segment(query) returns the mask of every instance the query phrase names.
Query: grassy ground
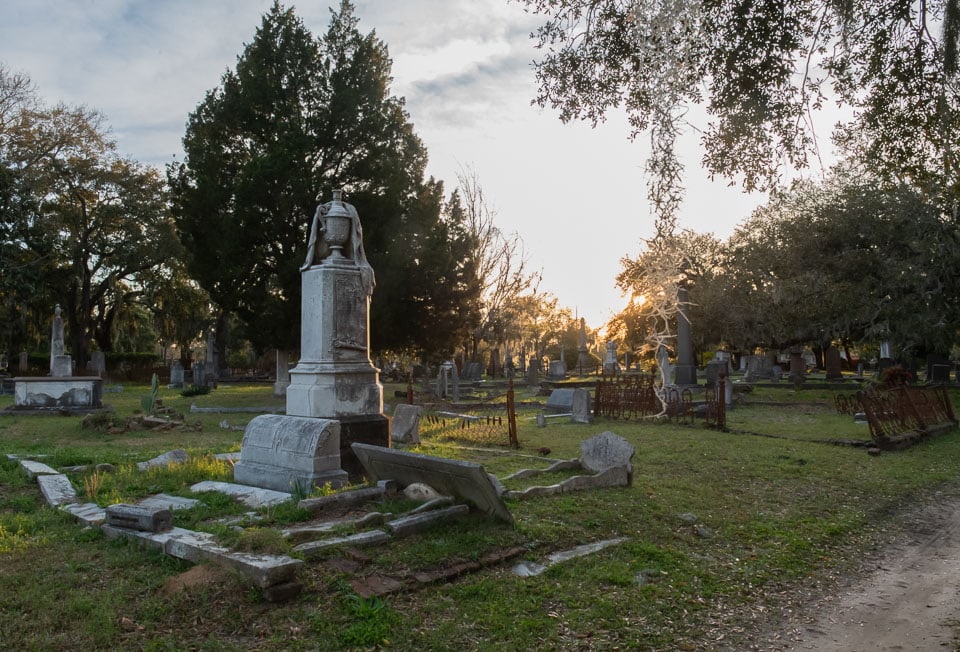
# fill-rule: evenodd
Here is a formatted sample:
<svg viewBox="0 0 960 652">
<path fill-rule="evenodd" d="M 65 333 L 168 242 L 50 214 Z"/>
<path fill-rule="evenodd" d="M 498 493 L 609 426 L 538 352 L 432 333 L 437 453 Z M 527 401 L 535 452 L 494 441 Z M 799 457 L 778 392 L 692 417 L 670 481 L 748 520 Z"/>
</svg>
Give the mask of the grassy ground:
<svg viewBox="0 0 960 652">
<path fill-rule="evenodd" d="M 50 466 L 108 462 L 118 466 L 115 474 L 74 474 L 71 479 L 83 499 L 88 489 L 102 505 L 162 491 L 189 495 L 188 485 L 200 479 L 230 479 L 231 469 L 209 454 L 239 449 L 242 433 L 219 424 L 244 425 L 250 414 L 189 414 L 189 406 L 279 406 L 267 386 L 224 386 L 205 396 L 185 398 L 163 388 L 160 395 L 166 405 L 183 412 L 196 431 L 122 432 L 81 428 L 79 417 L 0 416 L 0 630 L 6 649 L 305 650 L 330 649 L 471 650 L 579 649 L 697 650 L 742 649 L 812 591 L 822 591 L 883 540 L 905 506 L 952 487 L 960 471 L 960 436 L 953 431 L 901 452 L 870 457 L 863 449 L 819 443 L 823 439 L 867 439 L 866 426 L 835 415 L 828 390 L 758 389 L 728 415 L 729 433 L 667 423 L 603 420 L 588 426 L 552 421 L 543 429 L 522 413 L 519 424 L 520 451 L 456 440 L 436 429 L 420 448 L 421 452 L 477 461 L 497 475 L 549 465 L 537 452 L 548 447 L 550 459 L 577 458 L 581 440 L 607 429 L 635 445 L 633 487 L 510 501 L 515 528 L 472 514 L 455 523 L 364 553 L 358 573 L 394 576 L 438 569 L 518 545 L 527 547 L 526 559 L 541 561 L 551 552 L 614 537 L 628 537 L 626 543 L 552 567 L 539 577 L 514 577 L 509 563 L 417 590 L 364 600 L 352 590 L 349 575 L 331 563 L 308 562 L 303 574 L 304 592 L 288 604 L 270 604 L 236 577 L 214 573 L 204 581 L 177 591 L 199 569 L 129 543 L 108 541 L 96 530 L 83 529 L 70 517 L 45 506 L 36 488 L 4 454 L 44 454 Z M 307 516 L 289 506 L 266 511 L 256 527 L 233 539 L 237 545 L 284 548 L 274 528 Z M 202 507 L 177 516 L 177 525 L 217 530 L 212 518 L 246 511 L 215 495 L 204 495 Z M 171 471 L 135 473 L 134 463 L 179 446 L 191 452 L 191 462 Z M 127 387 L 123 393 L 106 395 L 121 417 L 133 415 L 147 387 Z M 13 401 L 0 396 L 0 409 Z"/>
</svg>

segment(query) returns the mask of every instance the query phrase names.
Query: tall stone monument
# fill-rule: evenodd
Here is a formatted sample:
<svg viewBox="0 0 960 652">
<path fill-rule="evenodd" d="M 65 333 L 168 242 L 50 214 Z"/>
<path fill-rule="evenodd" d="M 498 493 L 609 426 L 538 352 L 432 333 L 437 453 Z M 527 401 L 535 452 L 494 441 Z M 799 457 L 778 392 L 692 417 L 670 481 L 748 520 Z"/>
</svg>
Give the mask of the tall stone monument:
<svg viewBox="0 0 960 652">
<path fill-rule="evenodd" d="M 585 319 L 581 316 L 580 321 L 580 330 L 578 342 L 578 359 L 577 363 L 579 375 L 583 376 L 585 372 L 590 367 L 591 363 L 587 346 L 587 339 L 585 323 Z"/>
<path fill-rule="evenodd" d="M 354 441 L 389 447 L 389 421 L 383 414 L 383 392 L 378 369 L 372 364 L 369 353 L 369 304 L 375 284 L 375 275 L 365 256 L 360 219 L 354 206 L 342 201 L 340 191 L 334 190 L 332 201 L 319 206 L 313 218 L 306 259 L 301 268 L 302 297 L 301 312 L 301 353 L 298 365 L 291 370 L 286 399 L 286 415 L 338 420 L 340 424 L 340 446 L 342 467 L 354 476 L 361 470 L 350 447 Z"/>
<path fill-rule="evenodd" d="M 674 381 L 676 385 L 697 385 L 697 371 L 693 356 L 693 347 L 691 335 L 691 325 L 687 314 L 688 302 L 688 294 L 686 288 L 681 287 L 678 292 L 677 339 L 677 363 L 674 370 Z"/>
</svg>

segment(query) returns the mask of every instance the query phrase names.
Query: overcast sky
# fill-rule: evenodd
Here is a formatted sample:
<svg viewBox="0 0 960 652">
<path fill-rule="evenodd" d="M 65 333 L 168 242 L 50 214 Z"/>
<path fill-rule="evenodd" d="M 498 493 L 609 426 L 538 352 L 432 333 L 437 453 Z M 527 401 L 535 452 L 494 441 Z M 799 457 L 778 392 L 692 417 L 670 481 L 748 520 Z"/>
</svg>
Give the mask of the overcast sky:
<svg viewBox="0 0 960 652">
<path fill-rule="evenodd" d="M 393 61 L 393 95 L 406 97 L 408 114 L 431 156 L 427 173 L 445 181 L 448 193 L 455 186 L 458 170 L 473 169 L 503 231 L 519 233 L 534 267 L 543 270 L 543 287 L 598 328 L 625 303 L 614 283 L 623 256 L 635 256 L 653 229 L 642 170 L 647 141 L 629 142 L 625 120 L 616 114 L 596 130 L 585 124 L 561 124 L 555 112 L 530 105 L 537 92 L 531 62 L 538 55 L 529 36 L 541 19 L 525 13 L 521 4 L 506 0 L 356 0 L 361 32 L 375 31 L 387 45 Z M 13 71 L 29 74 L 44 101 L 84 105 L 104 112 L 123 155 L 160 167 L 182 154 L 181 142 L 187 117 L 251 40 L 272 0 L 1 0 L 0 5 L 0 59 Z M 700 170 L 695 138 L 691 135 L 685 157 L 689 180 L 680 226 L 726 238 L 764 197 L 746 195 L 722 182 L 710 183 Z M 314 35 L 325 34 L 330 16 L 328 0 L 303 0 L 293 5 Z"/>
</svg>

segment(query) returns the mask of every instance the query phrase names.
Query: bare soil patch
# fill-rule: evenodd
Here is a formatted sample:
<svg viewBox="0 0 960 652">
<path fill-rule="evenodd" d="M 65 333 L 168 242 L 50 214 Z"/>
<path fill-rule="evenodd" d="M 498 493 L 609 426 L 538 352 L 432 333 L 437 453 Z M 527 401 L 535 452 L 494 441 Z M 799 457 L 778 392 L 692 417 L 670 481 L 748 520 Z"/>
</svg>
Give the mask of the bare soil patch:
<svg viewBox="0 0 960 652">
<path fill-rule="evenodd" d="M 756 650 L 791 652 L 814 649 L 819 652 L 892 651 L 900 650 L 925 651 L 960 650 L 960 489 L 954 487 L 932 497 L 929 502 L 905 511 L 896 521 L 889 544 L 864 560 L 856 570 L 846 576 L 828 592 L 814 597 L 788 621 L 767 635 Z"/>
</svg>

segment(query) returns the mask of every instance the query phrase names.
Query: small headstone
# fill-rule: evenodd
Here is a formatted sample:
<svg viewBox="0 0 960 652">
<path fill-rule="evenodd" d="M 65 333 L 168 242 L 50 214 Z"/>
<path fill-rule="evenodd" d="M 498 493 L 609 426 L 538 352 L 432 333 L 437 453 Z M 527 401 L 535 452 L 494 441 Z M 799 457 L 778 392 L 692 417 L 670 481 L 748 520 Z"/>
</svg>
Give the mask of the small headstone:
<svg viewBox="0 0 960 652">
<path fill-rule="evenodd" d="M 92 374 L 102 377 L 105 375 L 105 370 L 106 366 L 105 359 L 105 355 L 103 351 L 95 351 L 91 353 L 89 369 Z"/>
<path fill-rule="evenodd" d="M 551 360 L 549 364 L 549 377 L 552 379 L 562 379 L 566 377 L 567 371 L 566 362 L 563 360 Z"/>
<path fill-rule="evenodd" d="M 719 360 L 712 360 L 707 363 L 705 370 L 706 382 L 706 387 L 713 387 L 717 386 L 721 372 L 726 374 L 729 366 L 728 362 Z"/>
<path fill-rule="evenodd" d="M 422 406 L 401 403 L 396 406 L 391 422 L 391 439 L 396 442 L 403 443 L 420 444 L 419 429 L 419 425 L 422 414 Z"/>
<path fill-rule="evenodd" d="M 635 451 L 633 446 L 625 440 L 611 432 L 607 431 L 591 438 L 581 443 L 580 461 L 583 468 L 593 473 L 599 473 L 611 468 L 621 466 L 630 466 L 630 462 Z"/>
<path fill-rule="evenodd" d="M 535 386 L 539 384 L 540 380 L 540 360 L 535 356 L 531 356 L 526 370 L 526 378 L 528 385 Z"/>
<path fill-rule="evenodd" d="M 195 361 L 192 365 L 192 379 L 191 381 L 193 385 L 202 387 L 207 385 L 206 378 L 207 369 L 205 363 L 201 361 Z"/>
<path fill-rule="evenodd" d="M 482 379 L 483 371 L 484 371 L 483 364 L 479 362 L 468 362 L 464 368 L 462 379 L 468 381 L 478 381 Z"/>
<path fill-rule="evenodd" d="M 182 388 L 185 383 L 185 378 L 184 369 L 182 363 L 178 358 L 172 362 L 170 373 L 170 379 L 169 388 Z"/>
<path fill-rule="evenodd" d="M 606 344 L 606 356 L 604 361 L 603 370 L 604 374 L 611 375 L 615 375 L 621 370 L 617 360 L 616 345 L 615 341 L 608 341 Z"/>
<path fill-rule="evenodd" d="M 21 374 L 27 373 L 29 369 L 29 357 L 27 351 L 22 351 L 19 355 L 19 363 L 18 368 Z"/>
<path fill-rule="evenodd" d="M 559 414 L 572 413 L 574 389 L 571 388 L 567 389 L 553 389 L 545 405 L 545 409 L 548 413 Z"/>
<path fill-rule="evenodd" d="M 842 360 L 839 349 L 831 345 L 824 353 L 825 371 L 826 371 L 825 378 L 828 380 L 842 379 Z"/>
<path fill-rule="evenodd" d="M 591 398 L 589 390 L 585 388 L 578 388 L 573 391 L 572 406 L 571 405 L 572 420 L 577 423 L 588 424 L 592 422 L 592 411 Z"/>
</svg>

